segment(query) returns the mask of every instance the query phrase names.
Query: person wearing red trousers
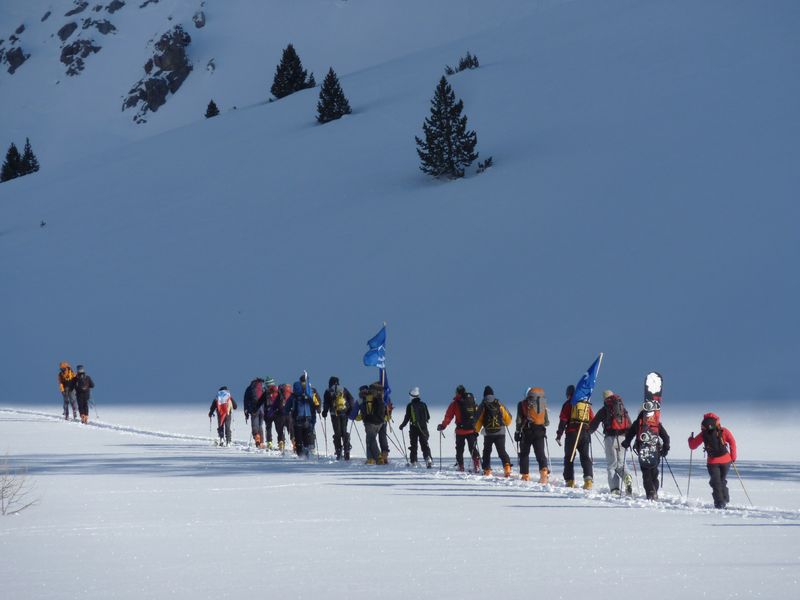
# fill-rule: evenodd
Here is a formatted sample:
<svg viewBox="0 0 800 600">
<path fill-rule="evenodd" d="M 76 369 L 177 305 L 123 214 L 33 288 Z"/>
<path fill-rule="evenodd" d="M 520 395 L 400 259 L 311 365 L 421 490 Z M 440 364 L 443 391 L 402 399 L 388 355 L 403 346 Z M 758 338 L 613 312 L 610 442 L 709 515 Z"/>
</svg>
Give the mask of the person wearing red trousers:
<svg viewBox="0 0 800 600">
<path fill-rule="evenodd" d="M 688 438 L 689 447 L 693 450 L 703 444 L 707 457 L 707 468 L 710 478 L 709 484 L 712 489 L 712 495 L 715 507 L 724 510 L 729 502 L 729 491 L 727 485 L 727 475 L 731 465 L 737 458 L 737 450 L 735 438 L 729 430 L 721 426 L 719 417 L 713 412 L 704 414 L 701 426 L 701 432 L 696 436 Z"/>
</svg>

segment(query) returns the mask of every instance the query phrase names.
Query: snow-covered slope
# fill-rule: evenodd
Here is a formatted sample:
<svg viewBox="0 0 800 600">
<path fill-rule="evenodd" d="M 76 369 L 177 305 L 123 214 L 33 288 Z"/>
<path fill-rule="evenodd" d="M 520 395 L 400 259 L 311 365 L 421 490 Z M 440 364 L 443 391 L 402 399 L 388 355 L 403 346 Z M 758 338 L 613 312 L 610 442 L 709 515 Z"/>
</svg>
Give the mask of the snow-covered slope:
<svg viewBox="0 0 800 600">
<path fill-rule="evenodd" d="M 509 403 L 529 384 L 544 385 L 554 403 L 600 350 L 607 352 L 599 384 L 638 399 L 644 372 L 656 368 L 666 375 L 665 397 L 720 410 L 728 399 L 781 399 L 795 393 L 790 376 L 800 355 L 796 266 L 800 251 L 796 230 L 800 124 L 796 110 L 799 7 L 796 2 L 719 1 L 583 0 L 535 4 L 468 2 L 415 3 L 380 1 L 263 3 L 258 23 L 236 3 L 208 3 L 208 23 L 191 53 L 198 62 L 228 53 L 212 76 L 198 67 L 175 97 L 144 126 L 135 126 L 123 112 L 81 92 L 82 77 L 110 77 L 124 87 L 138 80 L 147 52 L 124 58 L 138 74 L 118 73 L 110 46 L 88 58 L 85 74 L 57 86 L 71 112 L 80 101 L 98 102 L 96 126 L 80 139 L 60 120 L 43 110 L 7 115 L 47 76 L 35 55 L 12 76 L 1 74 L 3 127 L 18 141 L 41 118 L 59 156 L 72 144 L 79 160 L 42 154 L 42 172 L 0 186 L 0 279 L 2 287 L 2 383 L 25 399 L 52 398 L 57 361 L 84 362 L 98 382 L 98 397 L 111 401 L 203 401 L 220 384 L 242 387 L 255 373 L 289 380 L 306 367 L 320 386 L 334 372 L 351 388 L 374 375 L 359 365 L 365 342 L 386 319 L 389 327 L 389 375 L 396 390 L 419 384 L 428 401 L 442 401 L 460 381 L 479 391 L 487 382 Z M 481 157 L 494 156 L 495 168 L 453 183 L 428 180 L 418 171 L 414 143 L 438 77 L 468 49 L 478 55 L 482 67 L 450 78 L 477 134 Z M 315 89 L 263 105 L 279 50 L 293 40 L 307 66 L 319 76 L 330 63 L 337 69 L 355 114 L 325 126 L 315 124 Z M 163 2 L 145 9 L 191 15 L 195 3 Z M 210 96 L 218 100 L 224 115 L 208 121 L 199 118 Z M 250 68 L 222 69 L 231 60 L 244 61 L 253 43 Z M 262 35 L 260 23 L 285 31 L 284 35 Z M 15 26 L 4 3 L 3 32 Z M 117 84 L 101 93 L 117 97 Z"/>
</svg>

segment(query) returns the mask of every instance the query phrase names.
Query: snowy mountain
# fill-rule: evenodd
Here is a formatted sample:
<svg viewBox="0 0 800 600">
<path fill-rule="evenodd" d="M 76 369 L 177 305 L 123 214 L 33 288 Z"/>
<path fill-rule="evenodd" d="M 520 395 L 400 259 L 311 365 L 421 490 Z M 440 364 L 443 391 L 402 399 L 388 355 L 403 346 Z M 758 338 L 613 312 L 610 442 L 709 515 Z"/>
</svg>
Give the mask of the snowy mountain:
<svg viewBox="0 0 800 600">
<path fill-rule="evenodd" d="M 780 400 L 796 396 L 790 376 L 800 355 L 797 276 L 800 172 L 800 120 L 797 115 L 800 6 L 795 2 L 643 0 L 521 2 L 371 0 L 282 2 L 129 0 L 117 10 L 91 2 L 78 14 L 65 16 L 81 3 L 34 0 L 0 5 L 0 49 L 30 56 L 11 73 L 0 68 L 0 146 L 30 138 L 42 165 L 41 172 L 0 185 L 0 262 L 3 383 L 25 402 L 53 399 L 59 360 L 86 363 L 106 402 L 202 402 L 222 383 L 242 388 L 255 373 L 289 380 L 306 367 L 320 387 L 334 372 L 352 389 L 374 375 L 360 364 L 367 339 L 387 320 L 389 376 L 398 394 L 417 384 L 431 403 L 445 401 L 459 382 L 479 391 L 487 382 L 509 403 L 528 385 L 542 385 L 555 403 L 601 350 L 606 353 L 599 385 L 638 399 L 644 373 L 655 368 L 665 375 L 665 400 L 697 403 L 704 411 L 734 400 Z M 469 50 L 480 58 L 481 67 L 449 77 L 478 136 L 480 158 L 493 157 L 495 167 L 454 182 L 434 181 L 420 173 L 414 145 L 439 76 Z M 192 39 L 185 51 L 192 71 L 157 111 L 121 110 L 162 36 L 179 24 Z M 334 66 L 354 113 L 324 126 L 314 121 L 318 88 L 267 103 L 274 68 L 289 42 L 318 81 Z M 83 70 L 70 77 L 61 58 L 67 45 L 81 38 L 102 49 L 83 58 Z M 202 114 L 213 97 L 223 114 L 207 121 Z M 78 25 L 63 42 L 58 32 L 73 21 Z"/>
</svg>

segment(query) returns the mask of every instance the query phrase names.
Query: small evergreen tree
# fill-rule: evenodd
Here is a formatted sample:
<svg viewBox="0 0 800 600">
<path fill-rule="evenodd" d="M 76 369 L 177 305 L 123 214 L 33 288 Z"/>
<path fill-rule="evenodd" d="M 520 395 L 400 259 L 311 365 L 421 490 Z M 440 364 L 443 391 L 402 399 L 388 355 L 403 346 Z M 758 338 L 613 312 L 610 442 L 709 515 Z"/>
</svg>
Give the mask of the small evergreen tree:
<svg viewBox="0 0 800 600">
<path fill-rule="evenodd" d="M 292 44 L 290 44 L 284 49 L 280 63 L 277 65 L 271 91 L 274 97 L 278 99 L 285 97 L 295 92 L 316 86 L 313 74 L 307 79 L 307 71 L 302 68 L 302 64 Z"/>
<path fill-rule="evenodd" d="M 25 175 L 39 171 L 40 166 L 38 160 L 32 150 L 29 139 L 27 137 L 22 157 L 21 170 L 20 175 Z"/>
<path fill-rule="evenodd" d="M 343 116 L 352 112 L 348 101 L 341 87 L 337 76 L 331 67 L 321 87 L 317 107 L 318 114 L 317 117 L 318 122 L 323 123 L 338 119 Z"/>
<path fill-rule="evenodd" d="M 463 101 L 456 101 L 454 92 L 444 76 L 442 76 L 431 101 L 430 115 L 423 124 L 424 140 L 415 137 L 418 155 L 421 161 L 420 169 L 427 174 L 437 177 L 459 178 L 464 176 L 464 169 L 479 157 L 475 149 L 477 141 L 476 132 L 467 130 L 467 117 L 461 114 L 463 109 Z"/>
<path fill-rule="evenodd" d="M 211 118 L 219 115 L 219 110 L 213 99 L 209 103 L 205 115 L 206 118 Z"/>
<path fill-rule="evenodd" d="M 18 177 L 21 175 L 22 165 L 22 159 L 17 148 L 13 142 L 12 142 L 7 152 L 5 160 L 0 170 L 0 182 L 4 182 Z"/>
</svg>

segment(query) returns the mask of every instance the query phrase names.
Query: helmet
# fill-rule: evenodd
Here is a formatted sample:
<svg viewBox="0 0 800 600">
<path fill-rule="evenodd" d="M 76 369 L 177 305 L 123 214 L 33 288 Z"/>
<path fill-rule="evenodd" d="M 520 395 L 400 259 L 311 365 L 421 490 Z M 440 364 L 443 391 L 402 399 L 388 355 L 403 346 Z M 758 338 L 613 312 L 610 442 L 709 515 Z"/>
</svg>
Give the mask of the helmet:
<svg viewBox="0 0 800 600">
<path fill-rule="evenodd" d="M 409 396 L 412 398 L 419 398 L 420 394 L 420 392 L 419 387 L 412 387 L 409 392 Z"/>
</svg>

